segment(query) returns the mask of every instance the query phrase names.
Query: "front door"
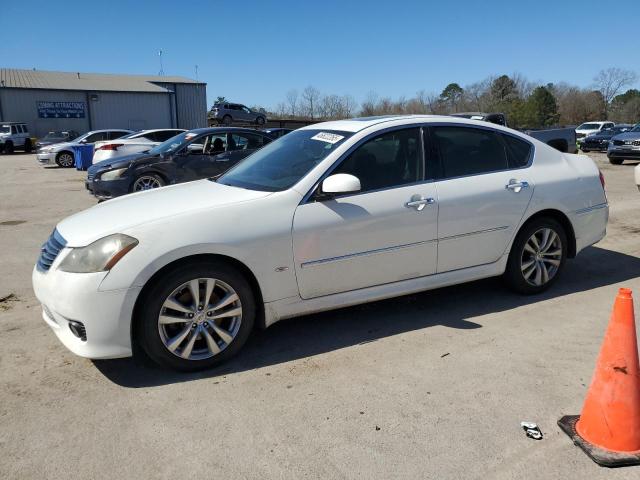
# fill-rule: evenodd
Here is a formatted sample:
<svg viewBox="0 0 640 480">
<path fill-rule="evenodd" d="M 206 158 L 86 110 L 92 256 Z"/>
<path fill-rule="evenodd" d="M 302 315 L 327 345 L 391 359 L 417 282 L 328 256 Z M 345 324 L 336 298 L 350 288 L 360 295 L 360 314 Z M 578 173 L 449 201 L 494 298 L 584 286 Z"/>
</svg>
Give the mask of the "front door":
<svg viewBox="0 0 640 480">
<path fill-rule="evenodd" d="M 420 128 L 391 131 L 378 135 L 366 141 L 344 160 L 331 174 L 346 173 L 356 176 L 361 181 L 361 192 L 328 200 L 312 199 L 296 208 L 293 224 L 293 243 L 296 273 L 301 297 L 305 299 L 369 287 L 432 274 L 437 270 L 437 224 L 438 208 L 434 183 L 424 181 L 424 163 Z"/>
<path fill-rule="evenodd" d="M 525 140 L 510 134 L 497 132 L 493 130 L 459 125 L 455 126 L 439 126 L 431 128 L 431 140 L 440 157 L 440 171 L 437 185 L 439 209 L 438 234 L 438 273 L 495 262 L 504 254 L 530 202 L 534 187 L 530 174 L 530 164 L 533 153 L 533 146 Z"/>
<path fill-rule="evenodd" d="M 228 134 L 224 133 L 211 134 L 205 135 L 195 139 L 175 158 L 176 166 L 177 183 L 187 181 L 217 176 L 227 170 L 231 165 L 230 158 L 231 152 L 228 151 Z"/>
</svg>

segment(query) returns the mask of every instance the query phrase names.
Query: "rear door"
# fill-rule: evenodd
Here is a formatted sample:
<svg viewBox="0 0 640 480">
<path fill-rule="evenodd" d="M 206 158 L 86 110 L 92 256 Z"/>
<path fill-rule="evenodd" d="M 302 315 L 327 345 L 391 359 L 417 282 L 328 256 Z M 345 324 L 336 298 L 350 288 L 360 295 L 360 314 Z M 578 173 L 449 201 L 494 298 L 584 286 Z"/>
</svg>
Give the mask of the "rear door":
<svg viewBox="0 0 640 480">
<path fill-rule="evenodd" d="M 429 132 L 431 145 L 440 159 L 437 185 L 439 209 L 438 226 L 438 273 L 495 262 L 503 255 L 532 198 L 533 188 L 530 172 L 533 155 L 533 145 L 519 137 L 486 128 L 452 124 L 430 127 Z"/>
<path fill-rule="evenodd" d="M 238 162 L 257 150 L 270 141 L 270 140 L 259 134 L 250 133 L 246 133 L 231 133 L 230 138 L 228 151 L 229 153 L 227 157 L 218 159 L 221 161 L 229 161 L 231 166 Z"/>
</svg>

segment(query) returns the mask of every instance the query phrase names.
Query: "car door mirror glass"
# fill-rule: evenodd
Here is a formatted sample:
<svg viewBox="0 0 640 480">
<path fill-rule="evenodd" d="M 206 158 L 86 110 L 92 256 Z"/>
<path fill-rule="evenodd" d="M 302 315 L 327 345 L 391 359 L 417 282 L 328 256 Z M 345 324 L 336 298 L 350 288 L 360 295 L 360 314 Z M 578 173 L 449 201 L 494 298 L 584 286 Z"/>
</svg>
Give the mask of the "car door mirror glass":
<svg viewBox="0 0 640 480">
<path fill-rule="evenodd" d="M 353 193 L 361 191 L 361 185 L 360 180 L 355 176 L 350 174 L 340 173 L 339 174 L 335 174 L 328 177 L 322 182 L 320 190 L 321 195 L 331 197 L 341 194 Z"/>
</svg>

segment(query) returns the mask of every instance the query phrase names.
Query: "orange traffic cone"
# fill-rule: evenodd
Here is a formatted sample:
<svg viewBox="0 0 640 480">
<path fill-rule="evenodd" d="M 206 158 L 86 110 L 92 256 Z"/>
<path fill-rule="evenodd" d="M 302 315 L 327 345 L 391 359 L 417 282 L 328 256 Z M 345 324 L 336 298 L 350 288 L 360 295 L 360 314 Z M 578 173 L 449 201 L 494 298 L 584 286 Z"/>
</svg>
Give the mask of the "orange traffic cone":
<svg viewBox="0 0 640 480">
<path fill-rule="evenodd" d="M 597 463 L 601 465 L 611 467 L 640 464 L 640 371 L 632 295 L 632 290 L 621 288 L 616 298 L 611 318 L 597 362 L 595 372 L 580 416 L 564 416 L 557 422 L 563 431 Z"/>
</svg>

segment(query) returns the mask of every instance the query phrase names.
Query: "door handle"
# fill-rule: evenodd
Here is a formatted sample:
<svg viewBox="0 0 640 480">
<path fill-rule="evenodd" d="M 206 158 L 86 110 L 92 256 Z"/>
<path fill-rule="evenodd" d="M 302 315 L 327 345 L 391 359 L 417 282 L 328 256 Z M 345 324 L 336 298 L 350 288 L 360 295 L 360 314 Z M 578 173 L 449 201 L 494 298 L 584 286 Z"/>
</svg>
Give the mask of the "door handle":
<svg viewBox="0 0 640 480">
<path fill-rule="evenodd" d="M 504 187 L 507 189 L 514 191 L 515 193 L 519 193 L 523 188 L 527 188 L 529 187 L 529 183 L 525 181 L 519 181 L 515 179 L 512 179 L 508 181 L 510 182 Z"/>
<path fill-rule="evenodd" d="M 418 212 L 424 209 L 425 205 L 429 205 L 435 203 L 435 199 L 430 197 L 429 198 L 422 196 L 418 195 L 414 195 L 409 202 L 405 203 L 405 207 L 410 208 L 415 208 Z"/>
</svg>

